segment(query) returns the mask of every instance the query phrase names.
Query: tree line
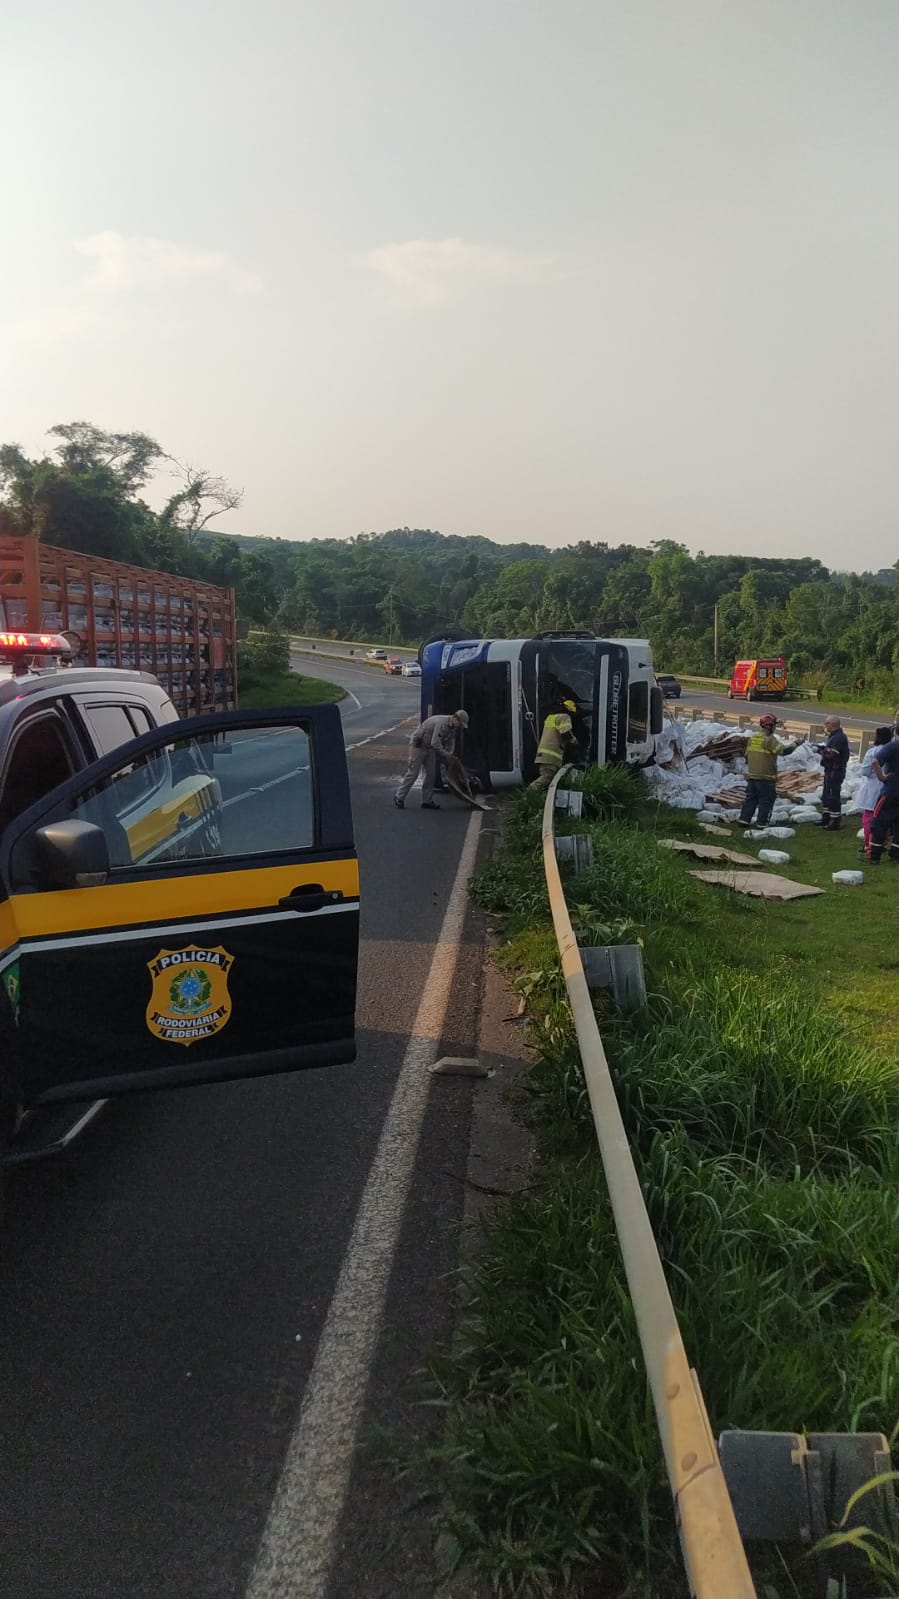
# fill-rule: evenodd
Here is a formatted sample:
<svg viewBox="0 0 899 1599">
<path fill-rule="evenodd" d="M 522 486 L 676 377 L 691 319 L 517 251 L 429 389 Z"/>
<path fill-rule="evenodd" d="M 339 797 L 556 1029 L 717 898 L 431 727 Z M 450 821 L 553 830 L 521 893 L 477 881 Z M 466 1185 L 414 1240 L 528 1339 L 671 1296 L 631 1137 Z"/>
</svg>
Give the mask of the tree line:
<svg viewBox="0 0 899 1599">
<path fill-rule="evenodd" d="M 445 536 L 433 530 L 403 528 L 340 539 L 280 540 L 214 533 L 208 523 L 240 505 L 241 495 L 224 479 L 168 455 L 144 433 L 108 434 L 85 422 L 52 428 L 50 454 L 31 460 L 15 445 L 0 446 L 0 531 L 36 532 L 46 542 L 236 587 L 239 614 L 252 625 L 339 638 L 410 644 L 450 626 L 474 636 L 526 636 L 544 629 L 592 629 L 601 635 L 649 637 L 658 669 L 710 675 L 717 669 L 724 675 L 738 657 L 780 653 L 810 685 L 852 684 L 864 677 L 867 691 L 890 699 L 895 691 L 897 660 L 896 576 L 899 566 L 877 572 L 832 572 L 817 559 L 691 554 L 683 544 L 663 538 L 645 548 L 597 540 L 552 549 L 534 544 L 499 545 L 481 536 Z M 170 474 L 173 488 L 161 511 L 152 511 L 140 493 L 160 471 Z"/>
</svg>

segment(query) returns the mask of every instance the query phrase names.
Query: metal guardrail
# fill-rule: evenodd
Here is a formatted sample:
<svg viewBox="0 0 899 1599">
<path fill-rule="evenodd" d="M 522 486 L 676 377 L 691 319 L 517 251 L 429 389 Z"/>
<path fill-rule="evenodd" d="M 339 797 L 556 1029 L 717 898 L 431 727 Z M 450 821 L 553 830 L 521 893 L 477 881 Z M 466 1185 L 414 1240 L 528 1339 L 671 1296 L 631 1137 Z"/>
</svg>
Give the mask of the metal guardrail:
<svg viewBox="0 0 899 1599">
<path fill-rule="evenodd" d="M 542 832 L 544 863 L 551 910 L 600 1151 L 662 1443 L 688 1581 L 695 1599 L 757 1599 L 755 1589 L 696 1373 L 689 1364 L 618 1105 L 579 950 L 567 908 L 556 856 L 553 826 L 556 790 L 567 765 L 553 778 L 545 801 Z"/>
<path fill-rule="evenodd" d="M 757 719 L 746 713 L 715 711 L 692 706 L 682 708 L 678 701 L 673 704 L 669 702 L 666 709 L 671 720 L 681 722 L 701 720 L 720 724 L 724 728 L 730 727 L 745 728 L 755 725 Z M 815 741 L 824 742 L 826 735 L 823 720 L 811 717 L 806 713 L 798 712 L 794 715 L 789 713 L 780 719 L 780 726 L 790 735 L 803 734 Z M 861 759 L 874 741 L 874 731 L 850 724 L 841 724 L 851 744 L 858 743 L 857 758 Z"/>
</svg>

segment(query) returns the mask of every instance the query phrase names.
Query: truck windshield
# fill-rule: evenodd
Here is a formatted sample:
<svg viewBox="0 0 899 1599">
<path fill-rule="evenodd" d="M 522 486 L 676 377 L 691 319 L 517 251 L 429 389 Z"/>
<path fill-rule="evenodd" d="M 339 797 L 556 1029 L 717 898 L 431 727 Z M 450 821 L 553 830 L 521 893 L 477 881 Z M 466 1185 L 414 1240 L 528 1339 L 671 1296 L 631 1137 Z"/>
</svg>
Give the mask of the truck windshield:
<svg viewBox="0 0 899 1599">
<path fill-rule="evenodd" d="M 576 740 L 588 749 L 591 745 L 596 679 L 596 647 L 594 643 L 569 640 L 554 640 L 541 645 L 541 672 L 540 695 L 541 717 L 558 708 L 565 699 L 573 700 L 578 708 L 574 728 Z"/>
</svg>

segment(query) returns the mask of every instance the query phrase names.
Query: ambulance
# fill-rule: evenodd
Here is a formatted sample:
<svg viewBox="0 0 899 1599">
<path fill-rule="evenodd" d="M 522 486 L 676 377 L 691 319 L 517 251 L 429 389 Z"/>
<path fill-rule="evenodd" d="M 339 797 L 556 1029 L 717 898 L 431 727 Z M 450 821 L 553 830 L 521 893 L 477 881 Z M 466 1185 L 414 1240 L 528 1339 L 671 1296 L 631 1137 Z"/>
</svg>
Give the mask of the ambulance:
<svg viewBox="0 0 899 1599">
<path fill-rule="evenodd" d="M 787 668 L 784 657 L 773 657 L 736 661 L 728 690 L 728 698 L 744 697 L 749 701 L 763 698 L 781 700 L 786 697 L 787 685 Z"/>
</svg>

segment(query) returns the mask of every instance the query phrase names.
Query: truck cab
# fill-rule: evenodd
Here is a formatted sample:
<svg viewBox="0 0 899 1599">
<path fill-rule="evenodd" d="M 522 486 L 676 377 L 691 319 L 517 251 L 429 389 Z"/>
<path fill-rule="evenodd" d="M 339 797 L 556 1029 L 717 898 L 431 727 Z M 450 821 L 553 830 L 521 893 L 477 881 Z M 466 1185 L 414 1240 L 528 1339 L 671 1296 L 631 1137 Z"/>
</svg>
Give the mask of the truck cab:
<svg viewBox="0 0 899 1599">
<path fill-rule="evenodd" d="M 655 736 L 663 727 L 663 696 L 654 679 L 651 649 L 646 640 L 599 638 L 588 632 L 553 632 L 516 640 L 433 640 L 422 647 L 422 717 L 463 708 L 469 713 L 469 725 L 461 739 L 461 756 L 468 772 L 485 788 L 495 790 L 531 781 L 536 773 L 535 758 L 544 721 L 566 698 L 575 702 L 574 732 L 584 759 L 596 764 L 645 764 L 653 757 Z"/>
<path fill-rule="evenodd" d="M 20 634 L 0 638 L 0 1142 L 13 1138 L 41 1107 L 63 1101 L 98 1101 L 100 1096 L 352 1061 L 353 1057 L 359 887 L 342 728 L 337 707 L 215 713 L 181 721 L 168 694 L 149 673 L 62 666 L 67 642 L 59 636 Z"/>
</svg>

